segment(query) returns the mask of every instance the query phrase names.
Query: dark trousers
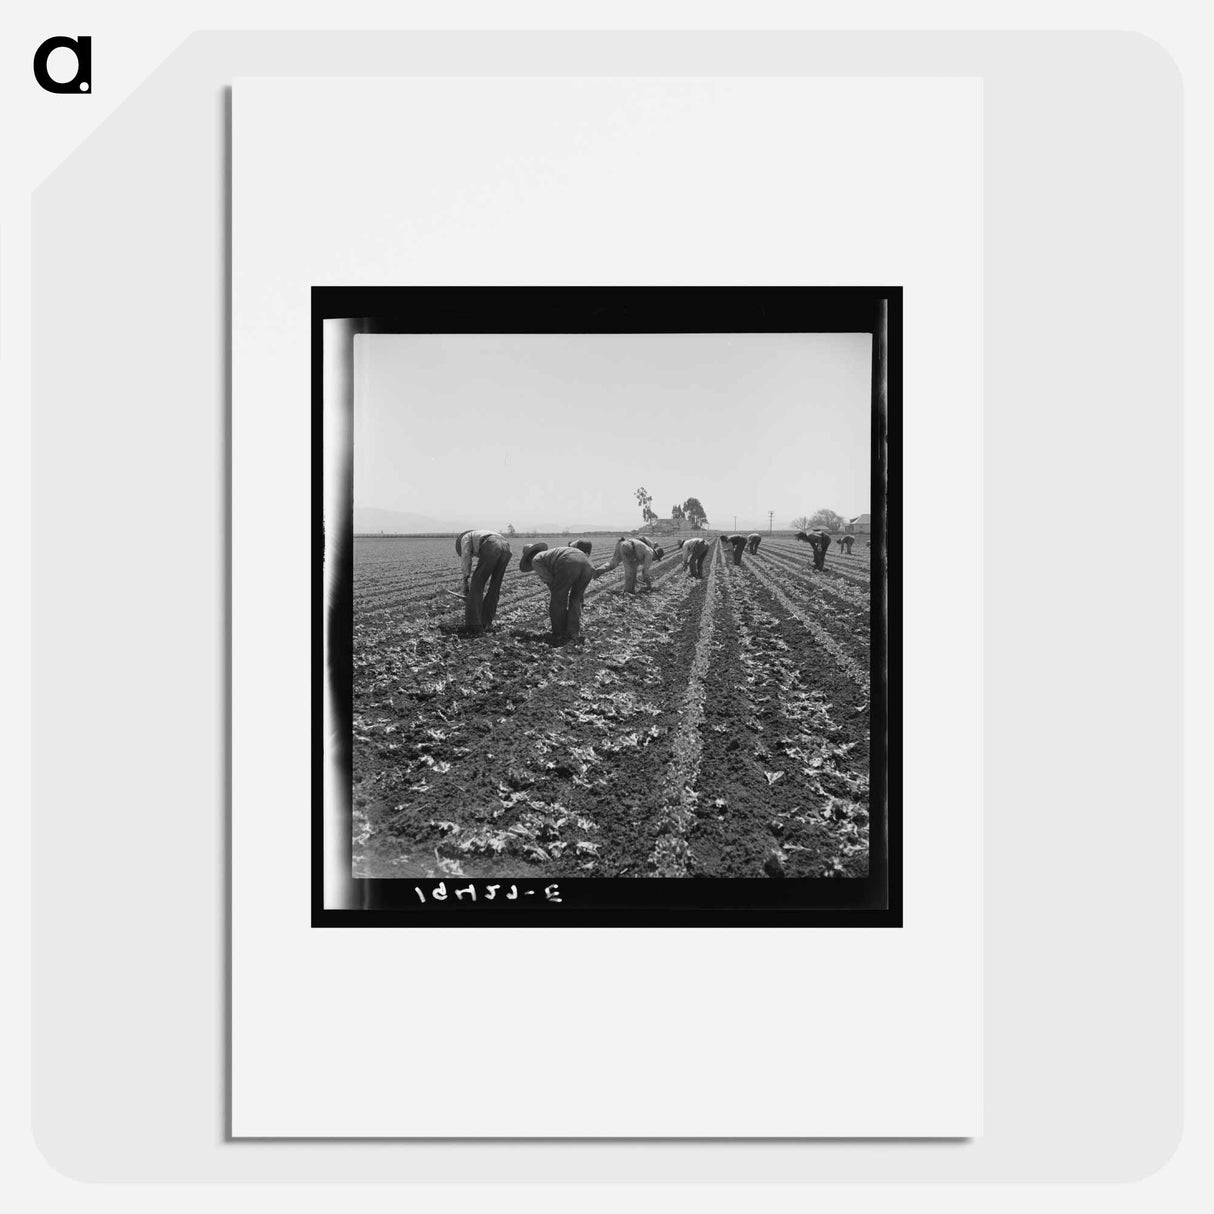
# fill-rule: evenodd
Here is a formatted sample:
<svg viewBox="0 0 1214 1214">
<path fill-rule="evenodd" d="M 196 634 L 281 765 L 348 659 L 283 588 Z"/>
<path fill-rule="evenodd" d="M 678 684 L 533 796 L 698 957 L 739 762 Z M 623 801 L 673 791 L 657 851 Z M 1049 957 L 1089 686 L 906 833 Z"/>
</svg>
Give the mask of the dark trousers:
<svg viewBox="0 0 1214 1214">
<path fill-rule="evenodd" d="M 692 577 L 699 578 L 703 578 L 702 568 L 703 562 L 708 551 L 707 545 L 698 548 L 691 555 L 688 562 L 689 572 Z"/>
<path fill-rule="evenodd" d="M 825 558 L 829 545 L 829 540 L 813 544 L 813 554 L 814 568 L 821 571 L 824 568 Z"/>
<path fill-rule="evenodd" d="M 733 550 L 733 564 L 740 565 L 743 552 L 746 545 L 746 539 L 741 537 L 732 543 Z"/>
<path fill-rule="evenodd" d="M 553 567 L 553 580 L 550 586 L 550 619 L 552 634 L 555 639 L 575 638 L 580 635 L 583 603 L 586 588 L 593 579 L 593 566 L 589 558 L 575 550 L 560 554 Z"/>
<path fill-rule="evenodd" d="M 647 589 L 652 590 L 652 582 L 648 572 L 646 555 L 638 556 L 636 544 L 625 547 L 622 553 L 622 559 L 624 566 L 624 591 L 628 593 L 635 593 L 638 570 Z"/>
<path fill-rule="evenodd" d="M 747 551 L 752 554 L 757 553 L 760 541 L 759 537 L 749 538 L 747 542 Z"/>
<path fill-rule="evenodd" d="M 638 567 L 638 560 L 631 550 L 626 550 L 622 558 L 624 566 L 624 577 L 623 588 L 626 593 L 635 593 L 636 582 Z"/>
<path fill-rule="evenodd" d="M 465 622 L 467 628 L 478 631 L 492 624 L 497 609 L 502 581 L 511 559 L 511 550 L 508 544 L 487 538 L 482 542 L 476 566 L 470 581 L 466 602 Z"/>
</svg>

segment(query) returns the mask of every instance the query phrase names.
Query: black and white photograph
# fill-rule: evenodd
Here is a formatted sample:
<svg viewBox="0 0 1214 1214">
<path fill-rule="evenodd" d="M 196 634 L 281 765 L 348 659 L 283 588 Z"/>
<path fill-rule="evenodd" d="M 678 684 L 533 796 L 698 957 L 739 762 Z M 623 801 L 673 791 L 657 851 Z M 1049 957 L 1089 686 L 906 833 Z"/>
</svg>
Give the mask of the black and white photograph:
<svg viewBox="0 0 1214 1214">
<path fill-rule="evenodd" d="M 897 722 L 889 712 L 896 671 L 897 467 L 898 395 L 889 386 L 899 355 L 901 293 L 895 288 L 314 290 L 314 421 L 324 454 L 316 486 L 321 631 L 314 654 L 327 762 L 325 816 L 356 905 L 334 917 L 319 907 L 317 923 L 348 922 L 362 909 L 397 922 L 896 924 Z"/>
</svg>

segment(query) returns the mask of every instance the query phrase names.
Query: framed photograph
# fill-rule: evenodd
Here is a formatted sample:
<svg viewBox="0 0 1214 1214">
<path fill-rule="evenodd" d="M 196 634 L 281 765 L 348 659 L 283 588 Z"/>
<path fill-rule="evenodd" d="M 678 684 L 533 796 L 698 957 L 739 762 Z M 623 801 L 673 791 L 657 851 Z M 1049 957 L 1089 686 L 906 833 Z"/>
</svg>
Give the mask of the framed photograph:
<svg viewBox="0 0 1214 1214">
<path fill-rule="evenodd" d="M 901 287 L 638 287 L 317 287 L 312 290 L 313 444 L 313 926 L 901 926 Z"/>
<path fill-rule="evenodd" d="M 232 354 L 232 1123 L 235 1136 L 729 1137 L 975 1134 L 981 1127 L 982 84 L 979 79 L 639 76 L 614 67 L 600 77 L 243 79 L 233 85 Z M 594 1080 L 553 1100 L 550 1087 L 518 1082 L 531 1059 L 572 1066 L 592 1048 Z M 785 1049 L 777 1066 L 752 1064 L 777 1009 L 830 1051 Z M 410 1048 L 352 1060 L 348 1044 L 372 1008 Z M 903 529 L 941 546 L 929 559 L 904 562 Z M 468 1100 L 468 1088 L 511 1091 L 510 1100 Z"/>
</svg>

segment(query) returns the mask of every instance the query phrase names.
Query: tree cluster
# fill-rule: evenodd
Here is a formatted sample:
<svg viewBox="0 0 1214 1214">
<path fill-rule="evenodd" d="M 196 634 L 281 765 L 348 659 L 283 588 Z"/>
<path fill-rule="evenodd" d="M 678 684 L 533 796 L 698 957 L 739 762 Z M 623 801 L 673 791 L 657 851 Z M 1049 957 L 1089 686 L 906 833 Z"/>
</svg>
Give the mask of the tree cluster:
<svg viewBox="0 0 1214 1214">
<path fill-rule="evenodd" d="M 700 529 L 707 525 L 708 519 L 705 510 L 698 498 L 690 497 L 682 504 L 682 517 L 688 521 L 693 529 Z"/>
<path fill-rule="evenodd" d="M 846 519 L 832 510 L 826 509 L 820 509 L 811 516 L 801 516 L 791 521 L 792 530 L 809 532 L 815 530 L 821 530 L 829 532 L 839 532 L 843 530 L 846 524 Z"/>
<path fill-rule="evenodd" d="M 705 526 L 708 521 L 706 513 L 698 498 L 690 497 L 681 505 L 675 504 L 671 509 L 671 519 L 678 523 L 688 522 L 692 529 L 699 529 Z M 659 516 L 652 508 L 652 497 L 643 486 L 633 492 L 637 503 L 641 507 L 644 524 L 648 525 L 657 520 Z"/>
</svg>

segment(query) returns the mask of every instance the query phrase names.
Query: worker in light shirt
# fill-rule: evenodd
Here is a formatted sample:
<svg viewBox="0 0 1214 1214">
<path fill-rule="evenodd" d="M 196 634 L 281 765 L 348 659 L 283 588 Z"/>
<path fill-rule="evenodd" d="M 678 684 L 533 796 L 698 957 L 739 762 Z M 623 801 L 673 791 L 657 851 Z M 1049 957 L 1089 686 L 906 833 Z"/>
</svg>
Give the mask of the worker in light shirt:
<svg viewBox="0 0 1214 1214">
<path fill-rule="evenodd" d="M 583 602 L 585 591 L 590 582 L 601 574 L 592 564 L 589 557 L 580 547 L 566 546 L 550 549 L 542 542 L 524 546 L 520 563 L 520 573 L 533 572 L 548 585 L 550 592 L 549 612 L 553 640 L 558 643 L 580 639 Z"/>
<path fill-rule="evenodd" d="M 660 561 L 665 554 L 663 548 L 651 537 L 646 535 L 636 537 L 651 548 L 654 555 L 654 559 Z"/>
<path fill-rule="evenodd" d="M 621 537 L 618 541 L 611 561 L 608 565 L 599 567 L 598 574 L 604 574 L 614 569 L 623 561 L 624 567 L 624 592 L 635 593 L 637 573 L 639 567 L 646 589 L 652 591 L 653 587 L 649 572 L 652 562 L 660 557 L 661 550 L 653 548 L 640 537 L 634 538 Z"/>
<path fill-rule="evenodd" d="M 751 554 L 757 553 L 762 538 L 760 533 L 751 533 L 747 536 L 746 543 L 746 551 Z"/>
<path fill-rule="evenodd" d="M 683 563 L 690 576 L 697 578 L 703 578 L 702 566 L 703 561 L 710 549 L 710 542 L 701 536 L 684 541 L 680 541 L 683 553 Z"/>
<path fill-rule="evenodd" d="M 456 538 L 456 550 L 462 561 L 462 575 L 465 600 L 465 624 L 468 631 L 479 632 L 492 625 L 497 609 L 502 581 L 512 556 L 511 548 L 501 534 L 491 531 L 469 530 Z M 473 557 L 477 558 L 475 573 L 472 565 Z"/>
</svg>

